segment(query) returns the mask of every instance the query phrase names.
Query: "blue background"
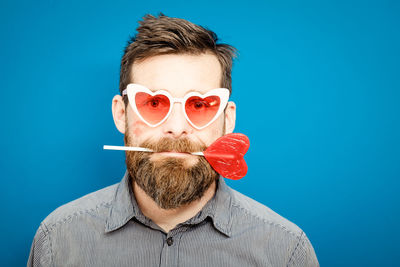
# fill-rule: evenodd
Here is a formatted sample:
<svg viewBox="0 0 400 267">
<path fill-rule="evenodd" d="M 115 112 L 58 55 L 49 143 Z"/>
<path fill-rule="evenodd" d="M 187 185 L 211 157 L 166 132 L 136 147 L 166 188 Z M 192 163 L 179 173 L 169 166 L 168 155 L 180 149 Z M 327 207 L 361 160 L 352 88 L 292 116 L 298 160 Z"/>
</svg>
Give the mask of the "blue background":
<svg viewBox="0 0 400 267">
<path fill-rule="evenodd" d="M 248 176 L 238 181 L 227 181 L 232 187 L 268 206 L 303 229 L 313 244 L 321 266 L 395 266 L 398 261 L 399 241 L 399 209 L 400 147 L 399 90 L 400 6 L 398 1 L 200 1 L 191 3 L 184 1 L 21 1 L 4 1 L 0 1 L 0 99 L 1 119 L 0 144 L 2 151 L 0 158 L 1 192 L 1 266 L 25 265 L 33 237 L 40 222 L 56 207 L 88 193 L 120 181 L 124 171 L 124 153 L 101 150 L 104 144 L 122 145 L 123 137 L 114 126 L 111 113 L 111 99 L 118 91 L 120 57 L 128 37 L 136 32 L 137 22 L 144 14 L 163 12 L 168 16 L 181 17 L 210 28 L 217 33 L 222 41 L 236 46 L 240 53 L 233 70 L 233 98 L 238 107 L 236 132 L 246 133 L 252 142 L 246 158 L 249 168 Z"/>
</svg>

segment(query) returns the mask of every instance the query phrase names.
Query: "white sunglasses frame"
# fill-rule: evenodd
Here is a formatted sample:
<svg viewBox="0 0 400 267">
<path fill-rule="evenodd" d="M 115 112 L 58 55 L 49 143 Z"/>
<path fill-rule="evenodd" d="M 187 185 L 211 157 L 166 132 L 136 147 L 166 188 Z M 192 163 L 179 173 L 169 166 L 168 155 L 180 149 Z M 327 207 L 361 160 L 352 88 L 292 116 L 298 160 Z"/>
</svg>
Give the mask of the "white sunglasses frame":
<svg viewBox="0 0 400 267">
<path fill-rule="evenodd" d="M 132 108 L 141 120 L 151 127 L 156 127 L 163 123 L 169 116 L 172 110 L 174 103 L 181 103 L 183 113 L 187 121 L 195 128 L 199 130 L 204 129 L 216 120 L 221 114 L 225 108 L 228 102 L 230 94 L 229 90 L 225 88 L 217 88 L 210 91 L 205 94 L 201 94 L 197 92 L 190 92 L 186 94 L 183 98 L 176 98 L 172 97 L 168 91 L 163 90 L 159 90 L 154 92 L 142 85 L 132 83 L 127 85 L 126 89 L 122 91 L 122 96 L 127 95 L 130 104 Z M 135 97 L 138 92 L 143 92 L 153 96 L 156 95 L 162 95 L 166 96 L 169 100 L 171 104 L 169 110 L 167 114 L 161 121 L 156 124 L 151 124 L 144 119 L 139 112 L 136 106 L 135 101 Z M 185 108 L 186 100 L 193 96 L 197 96 L 203 98 L 210 96 L 218 96 L 220 99 L 220 103 L 219 108 L 212 120 L 205 125 L 200 127 L 196 126 L 189 118 L 186 113 Z"/>
</svg>

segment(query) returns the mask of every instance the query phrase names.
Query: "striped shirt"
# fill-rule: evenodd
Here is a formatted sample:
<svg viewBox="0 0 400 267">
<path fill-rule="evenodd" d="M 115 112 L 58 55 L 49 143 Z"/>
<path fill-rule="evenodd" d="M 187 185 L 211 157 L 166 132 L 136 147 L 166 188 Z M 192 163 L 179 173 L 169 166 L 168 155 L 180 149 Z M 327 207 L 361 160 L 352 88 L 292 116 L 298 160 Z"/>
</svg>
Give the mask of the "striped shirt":
<svg viewBox="0 0 400 267">
<path fill-rule="evenodd" d="M 131 180 L 127 172 L 121 182 L 85 196 L 60 207 L 51 213 L 40 225 L 34 238 L 27 266 L 199 266 L 203 267 L 210 266 L 319 266 L 314 250 L 305 233 L 299 228 L 267 207 L 243 195 L 227 186 L 221 176 L 218 180 L 216 194 L 198 214 L 166 233 L 157 225 L 141 213 L 132 191 Z"/>
</svg>

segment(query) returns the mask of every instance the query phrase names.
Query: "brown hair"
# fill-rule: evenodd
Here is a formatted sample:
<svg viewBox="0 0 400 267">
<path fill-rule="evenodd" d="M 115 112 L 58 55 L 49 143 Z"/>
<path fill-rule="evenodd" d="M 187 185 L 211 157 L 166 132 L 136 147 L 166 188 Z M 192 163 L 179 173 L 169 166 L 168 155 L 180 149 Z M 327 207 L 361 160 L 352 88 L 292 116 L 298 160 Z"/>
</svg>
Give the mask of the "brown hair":
<svg viewBox="0 0 400 267">
<path fill-rule="evenodd" d="M 120 78 L 120 94 L 125 89 L 128 84 L 132 82 L 131 71 L 133 63 L 138 62 L 152 56 L 164 54 L 199 54 L 209 52 L 213 53 L 218 59 L 222 68 L 221 87 L 228 88 L 231 92 L 231 74 L 233 59 L 236 55 L 236 48 L 227 44 L 217 44 L 218 38 L 215 33 L 207 29 L 183 19 L 168 17 L 161 13 L 156 17 L 149 15 L 144 16 L 142 21 L 138 21 L 140 25 L 137 29 L 137 34 L 130 38 L 124 50 L 124 54 L 121 61 Z"/>
</svg>

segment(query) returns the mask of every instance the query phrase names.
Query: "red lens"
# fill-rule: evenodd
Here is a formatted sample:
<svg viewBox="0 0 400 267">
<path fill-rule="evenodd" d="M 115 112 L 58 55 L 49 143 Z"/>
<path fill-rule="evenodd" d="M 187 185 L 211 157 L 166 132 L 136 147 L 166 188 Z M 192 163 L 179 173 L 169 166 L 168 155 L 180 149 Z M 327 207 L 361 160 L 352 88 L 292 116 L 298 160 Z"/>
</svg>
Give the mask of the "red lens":
<svg viewBox="0 0 400 267">
<path fill-rule="evenodd" d="M 135 96 L 135 101 L 136 107 L 139 113 L 143 118 L 147 122 L 154 125 L 162 121 L 167 115 L 169 111 L 170 107 L 170 102 L 168 97 L 164 95 L 155 95 L 153 96 L 147 93 L 142 92 L 138 92 Z"/>
<path fill-rule="evenodd" d="M 216 115 L 219 109 L 220 103 L 220 98 L 217 96 L 211 96 L 203 98 L 196 96 L 188 98 L 185 104 L 185 111 L 189 119 L 192 123 L 198 127 L 204 126 L 212 120 Z"/>
</svg>

